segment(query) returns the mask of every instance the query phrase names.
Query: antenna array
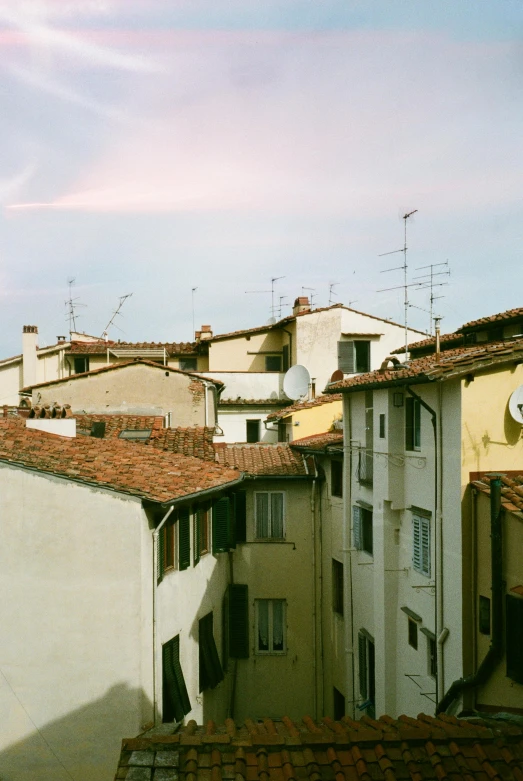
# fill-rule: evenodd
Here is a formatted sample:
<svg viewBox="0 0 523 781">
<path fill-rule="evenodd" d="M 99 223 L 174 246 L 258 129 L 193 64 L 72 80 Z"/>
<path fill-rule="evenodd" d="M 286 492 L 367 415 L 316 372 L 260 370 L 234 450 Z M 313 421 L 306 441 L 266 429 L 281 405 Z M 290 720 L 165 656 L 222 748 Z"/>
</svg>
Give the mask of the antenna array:
<svg viewBox="0 0 523 781">
<path fill-rule="evenodd" d="M 66 317 L 69 321 L 69 334 L 77 330 L 76 325 L 76 319 L 79 315 L 76 314 L 76 308 L 86 306 L 86 304 L 76 303 L 80 297 L 72 298 L 72 288 L 76 278 L 70 278 L 67 280 L 69 289 L 69 297 L 65 304 L 68 309 Z"/>
<path fill-rule="evenodd" d="M 124 304 L 127 299 L 134 294 L 130 293 L 119 297 L 119 303 L 110 320 L 106 326 L 102 334 L 102 338 L 107 338 L 108 334 L 108 330 L 114 323 L 115 318 L 119 315 Z"/>
</svg>

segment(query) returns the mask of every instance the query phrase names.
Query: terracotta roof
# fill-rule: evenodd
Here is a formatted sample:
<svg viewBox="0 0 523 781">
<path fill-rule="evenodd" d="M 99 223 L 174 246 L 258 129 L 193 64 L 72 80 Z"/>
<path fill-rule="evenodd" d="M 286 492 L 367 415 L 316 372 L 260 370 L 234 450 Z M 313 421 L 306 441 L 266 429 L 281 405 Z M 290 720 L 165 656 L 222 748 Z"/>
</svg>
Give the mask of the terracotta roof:
<svg viewBox="0 0 523 781">
<path fill-rule="evenodd" d="M 466 330 L 473 329 L 494 324 L 495 325 L 516 320 L 523 318 L 523 308 L 514 308 L 516 309 L 506 310 L 506 311 L 489 316 L 480 318 L 476 320 L 470 321 L 459 328 L 458 331 L 462 332 Z"/>
<path fill-rule="evenodd" d="M 509 342 L 505 341 L 450 349 L 440 354 L 439 359 L 433 354 L 409 361 L 407 366 L 401 364 L 398 369 L 387 368 L 352 377 L 333 383 L 326 388 L 327 393 L 342 391 L 355 391 L 366 388 L 390 387 L 418 382 L 440 381 L 462 376 L 484 368 L 523 360 L 523 338 Z"/>
<path fill-rule="evenodd" d="M 120 370 L 133 365 L 143 365 L 165 371 L 186 375 L 210 382 L 218 386 L 223 386 L 224 383 L 219 380 L 215 380 L 207 376 L 204 376 L 192 371 L 185 371 L 144 359 L 140 358 L 116 364 L 111 364 L 86 372 L 75 374 L 58 379 L 36 384 L 22 388 L 20 392 L 28 392 L 33 389 L 55 385 L 72 380 L 89 376 L 95 376 L 101 373 Z"/>
<path fill-rule="evenodd" d="M 264 445 L 266 444 L 234 444 L 221 443 L 215 444 L 216 460 L 220 465 L 238 469 L 250 475 L 285 475 L 308 476 L 308 471 L 303 456 L 291 450 L 288 444 L 283 443 Z"/>
<path fill-rule="evenodd" d="M 230 718 L 222 726 L 209 721 L 204 728 L 193 721 L 170 734 L 153 734 L 123 741 L 116 779 L 147 779 L 151 781 L 206 781 L 228 779 L 239 781 L 393 781 L 400 778 L 409 781 L 521 781 L 523 777 L 523 730 L 516 724 L 493 719 L 464 720 L 442 715 L 436 718 L 420 714 L 417 719 L 401 716 L 396 720 L 386 716 L 374 720 L 364 716 L 359 722 L 346 717 L 336 722 L 327 717 L 315 723 L 309 716 L 297 723 L 284 716 L 281 721 L 248 719 L 238 727 Z"/>
<path fill-rule="evenodd" d="M 325 451 L 328 446 L 343 446 L 343 430 L 337 430 L 316 434 L 296 440 L 289 443 L 291 448 L 303 448 L 310 450 Z"/>
<path fill-rule="evenodd" d="M 502 477 L 501 498 L 502 505 L 507 511 L 520 513 L 523 512 L 523 474 L 517 474 L 511 473 Z M 483 474 L 477 479 L 472 481 L 471 484 L 482 493 L 490 495 L 490 476 Z"/>
<path fill-rule="evenodd" d="M 101 340 L 96 342 L 70 341 L 70 352 L 76 354 L 93 354 L 106 355 L 108 349 L 113 350 L 123 350 L 130 349 L 135 350 L 144 349 L 165 349 L 167 356 L 170 357 L 182 354 L 198 354 L 199 342 L 183 342 L 179 343 L 163 342 L 122 342 Z"/>
<path fill-rule="evenodd" d="M 143 444 L 145 444 L 155 448 L 215 462 L 215 452 L 213 444 L 214 428 L 210 427 L 183 427 L 162 429 L 153 432 L 151 438 Z"/>
<path fill-rule="evenodd" d="M 288 402 L 286 400 L 269 398 L 270 399 L 249 399 L 240 398 L 236 399 L 219 399 L 219 407 L 228 406 L 252 406 L 256 407 L 265 406 L 279 406 L 284 405 Z"/>
<path fill-rule="evenodd" d="M 446 348 L 448 346 L 462 346 L 464 343 L 464 335 L 460 333 L 456 332 L 454 333 L 440 335 L 440 344 Z M 409 351 L 416 351 L 425 349 L 434 348 L 435 344 L 435 337 L 433 336 L 417 342 L 409 343 L 408 347 Z M 390 352 L 392 354 L 405 354 L 405 347 L 404 345 Z"/>
<path fill-rule="evenodd" d="M 278 411 L 270 413 L 267 417 L 267 420 L 278 420 L 288 416 L 295 412 L 316 407 L 342 399 L 341 394 L 332 394 L 330 395 L 323 395 L 311 400 L 301 402 L 297 402 Z"/>
<path fill-rule="evenodd" d="M 241 477 L 240 472 L 215 463 L 160 450 L 113 438 L 103 439 L 89 437 L 67 438 L 23 428 L 1 418 L 0 423 L 0 461 L 33 469 L 42 472 L 89 484 L 113 489 L 117 491 L 158 502 L 167 502 L 205 490 L 223 487 Z"/>
<path fill-rule="evenodd" d="M 122 430 L 146 430 L 150 429 L 154 432 L 163 430 L 164 421 L 163 416 L 133 415 L 114 414 L 74 414 L 73 416 L 76 420 L 77 433 L 81 433 L 90 434 L 94 422 L 106 422 L 104 438 L 111 438 L 118 437 Z"/>
</svg>

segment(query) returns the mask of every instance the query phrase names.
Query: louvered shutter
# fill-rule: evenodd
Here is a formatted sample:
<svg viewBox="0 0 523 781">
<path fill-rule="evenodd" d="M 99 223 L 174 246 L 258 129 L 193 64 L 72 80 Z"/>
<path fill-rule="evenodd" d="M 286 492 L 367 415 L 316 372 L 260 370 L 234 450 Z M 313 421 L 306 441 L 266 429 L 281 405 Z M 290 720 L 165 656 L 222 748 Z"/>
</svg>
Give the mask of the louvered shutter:
<svg viewBox="0 0 523 781">
<path fill-rule="evenodd" d="M 361 551 L 362 547 L 361 520 L 361 508 L 358 506 L 353 506 L 353 547 Z"/>
<path fill-rule="evenodd" d="M 212 529 L 213 553 L 227 552 L 230 546 L 229 542 L 230 538 L 230 501 L 228 497 L 221 497 L 214 505 L 212 511 Z"/>
<path fill-rule="evenodd" d="M 266 539 L 270 536 L 269 527 L 269 494 L 266 492 L 259 492 L 255 494 L 256 506 L 256 537 L 259 539 Z"/>
<path fill-rule="evenodd" d="M 181 721 L 186 713 L 190 711 L 191 707 L 186 688 L 179 657 L 179 637 L 178 635 L 162 647 L 163 696 L 163 722 L 175 721 Z"/>
<path fill-rule="evenodd" d="M 249 657 L 249 636 L 248 613 L 248 589 L 247 585 L 241 584 L 230 584 L 228 587 L 228 646 L 229 656 L 233 658 L 242 659 Z"/>
<path fill-rule="evenodd" d="M 354 341 L 338 341 L 338 369 L 347 374 L 355 373 L 355 354 Z"/>
<path fill-rule="evenodd" d="M 178 523 L 179 527 L 179 570 L 186 570 L 190 565 L 190 513 L 188 507 L 184 507 L 179 512 L 179 519 Z"/>
<path fill-rule="evenodd" d="M 421 572 L 430 577 L 431 566 L 430 557 L 430 522 L 426 519 L 421 519 Z"/>
<path fill-rule="evenodd" d="M 181 666 L 179 655 L 179 635 L 175 639 L 175 643 L 173 649 L 173 663 L 174 673 L 178 689 L 179 705 L 179 709 L 176 717 L 178 721 L 182 719 L 184 715 L 188 713 L 191 709 L 191 707 L 187 691 Z"/>
<path fill-rule="evenodd" d="M 523 599 L 510 595 L 506 595 L 506 655 L 507 677 L 520 684 L 523 684 Z"/>
<path fill-rule="evenodd" d="M 213 635 L 213 613 L 211 612 L 199 621 L 199 661 L 200 683 L 200 691 L 210 688 L 214 688 L 223 678 L 223 672 Z"/>
<path fill-rule="evenodd" d="M 156 552 L 157 558 L 157 580 L 158 584 L 163 578 L 164 570 L 165 544 L 165 525 L 160 530 L 157 536 Z"/>
<path fill-rule="evenodd" d="M 413 565 L 414 569 L 421 572 L 422 570 L 421 538 L 421 519 L 415 516 L 412 518 L 413 526 Z"/>
<path fill-rule="evenodd" d="M 271 517 L 271 538 L 284 538 L 283 528 L 284 518 L 284 496 L 283 492 L 274 492 L 270 494 L 270 503 L 271 509 L 270 513 Z"/>
<path fill-rule="evenodd" d="M 193 559 L 194 565 L 197 565 L 200 559 L 201 541 L 201 516 L 202 510 L 201 506 L 197 506 L 194 512 L 194 527 L 193 531 L 194 537 L 193 542 L 194 548 L 194 552 Z"/>
<path fill-rule="evenodd" d="M 367 641 L 365 636 L 361 634 L 358 634 L 358 656 L 359 678 L 360 695 L 364 701 L 368 699 L 367 674 Z"/>
<path fill-rule="evenodd" d="M 234 495 L 235 501 L 235 520 L 236 542 L 246 542 L 246 491 L 239 491 Z"/>
</svg>

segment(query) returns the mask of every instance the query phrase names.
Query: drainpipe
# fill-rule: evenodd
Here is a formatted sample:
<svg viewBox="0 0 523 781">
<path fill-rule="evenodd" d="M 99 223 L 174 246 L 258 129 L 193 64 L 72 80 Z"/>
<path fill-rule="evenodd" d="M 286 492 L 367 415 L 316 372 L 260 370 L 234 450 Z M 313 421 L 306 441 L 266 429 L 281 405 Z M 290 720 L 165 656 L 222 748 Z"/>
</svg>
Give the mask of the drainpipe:
<svg viewBox="0 0 523 781">
<path fill-rule="evenodd" d="M 156 680 L 157 676 L 156 671 L 157 664 L 156 660 L 157 652 L 157 580 L 158 576 L 157 567 L 157 558 L 156 554 L 157 546 L 157 541 L 159 533 L 174 509 L 174 505 L 171 505 L 159 524 L 153 531 L 152 536 L 153 572 L 153 638 L 153 708 L 153 719 L 156 727 L 158 713 Z"/>
<path fill-rule="evenodd" d="M 446 712 L 463 691 L 479 686 L 486 682 L 502 657 L 503 649 L 502 633 L 503 629 L 503 588 L 502 573 L 503 569 L 502 548 L 502 541 L 501 474 L 490 474 L 491 552 L 492 637 L 489 649 L 477 671 L 469 676 L 454 681 L 437 707 L 437 713 Z"/>
<path fill-rule="evenodd" d="M 344 407 L 343 486 L 344 506 L 342 526 L 342 546 L 344 570 L 344 603 L 349 611 L 350 604 L 350 615 L 344 616 L 344 646 L 345 668 L 345 682 L 351 681 L 352 690 L 350 695 L 346 690 L 345 694 L 346 702 L 350 698 L 352 717 L 355 713 L 356 693 L 354 670 L 354 653 L 353 649 L 354 635 L 354 623 L 353 596 L 351 520 L 352 474 L 352 451 L 351 447 L 352 437 L 351 400 L 349 396 Z M 349 408 L 346 421 L 345 419 L 345 407 Z"/>
<path fill-rule="evenodd" d="M 313 619 L 312 628 L 313 632 L 312 643 L 314 651 L 313 656 L 313 663 L 314 671 L 313 710 L 315 718 L 319 718 L 318 708 L 318 704 L 321 698 L 320 696 L 322 669 L 318 662 L 319 651 L 318 644 L 318 639 L 321 644 L 321 627 L 318 633 L 317 621 L 321 619 L 321 611 L 318 610 L 318 603 L 321 598 L 321 590 L 318 592 L 318 568 L 321 572 L 321 541 L 316 525 L 316 497 L 317 475 L 316 463 L 314 462 L 315 473 L 311 485 L 310 505 L 311 513 L 312 551 L 313 595 Z M 316 549 L 319 548 L 318 555 Z"/>
</svg>

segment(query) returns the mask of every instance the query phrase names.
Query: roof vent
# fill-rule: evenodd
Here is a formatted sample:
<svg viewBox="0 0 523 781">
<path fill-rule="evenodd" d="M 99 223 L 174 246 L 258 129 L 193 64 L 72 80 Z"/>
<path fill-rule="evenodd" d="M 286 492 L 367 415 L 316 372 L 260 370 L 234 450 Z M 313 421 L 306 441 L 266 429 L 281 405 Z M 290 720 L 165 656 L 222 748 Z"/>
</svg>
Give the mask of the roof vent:
<svg viewBox="0 0 523 781">
<path fill-rule="evenodd" d="M 90 436 L 97 438 L 104 438 L 106 425 L 105 421 L 94 421 L 92 425 Z"/>
</svg>

